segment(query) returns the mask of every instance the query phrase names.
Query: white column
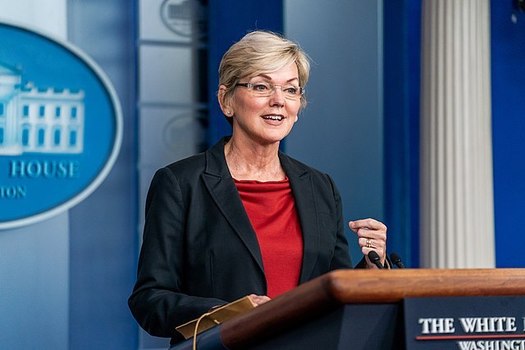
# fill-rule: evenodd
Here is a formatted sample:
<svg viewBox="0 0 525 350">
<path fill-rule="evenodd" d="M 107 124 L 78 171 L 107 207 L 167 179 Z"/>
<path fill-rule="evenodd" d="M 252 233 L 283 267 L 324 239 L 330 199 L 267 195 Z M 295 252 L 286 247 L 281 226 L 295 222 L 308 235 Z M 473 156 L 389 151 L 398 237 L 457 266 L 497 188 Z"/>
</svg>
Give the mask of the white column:
<svg viewBox="0 0 525 350">
<path fill-rule="evenodd" d="M 489 0 L 424 0 L 423 5 L 421 113 L 421 267 L 458 268 L 494 267 L 494 226 L 491 125 L 489 22 Z"/>
</svg>

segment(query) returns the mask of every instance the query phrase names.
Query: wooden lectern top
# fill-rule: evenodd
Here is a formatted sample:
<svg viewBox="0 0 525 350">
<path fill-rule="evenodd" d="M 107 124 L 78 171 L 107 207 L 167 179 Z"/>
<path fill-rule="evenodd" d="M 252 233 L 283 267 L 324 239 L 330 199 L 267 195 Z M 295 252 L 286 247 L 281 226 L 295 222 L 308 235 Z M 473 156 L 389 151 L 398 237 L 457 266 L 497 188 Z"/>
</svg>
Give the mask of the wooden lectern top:
<svg viewBox="0 0 525 350">
<path fill-rule="evenodd" d="M 525 269 L 395 269 L 389 270 L 349 269 L 333 271 L 303 284 L 244 315 L 228 321 L 222 325 L 221 336 L 223 343 L 230 348 L 239 348 L 257 339 L 263 339 L 275 331 L 293 323 L 302 322 L 312 319 L 343 304 L 376 303 L 397 303 L 408 297 L 471 296 L 496 296 L 525 295 Z"/>
</svg>

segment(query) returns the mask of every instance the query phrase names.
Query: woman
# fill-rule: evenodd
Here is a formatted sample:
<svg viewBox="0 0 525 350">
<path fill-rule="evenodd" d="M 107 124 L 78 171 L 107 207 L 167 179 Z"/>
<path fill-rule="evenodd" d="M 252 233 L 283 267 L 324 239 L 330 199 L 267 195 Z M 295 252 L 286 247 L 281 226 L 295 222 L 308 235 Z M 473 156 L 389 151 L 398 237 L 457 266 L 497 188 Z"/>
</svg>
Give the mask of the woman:
<svg viewBox="0 0 525 350">
<path fill-rule="evenodd" d="M 335 269 L 352 267 L 344 232 L 340 196 L 330 177 L 281 153 L 278 145 L 289 134 L 305 104 L 304 90 L 309 74 L 309 64 L 306 54 L 294 43 L 273 33 L 257 31 L 246 35 L 226 52 L 220 64 L 218 98 L 221 109 L 232 126 L 232 136 L 222 140 L 206 152 L 174 163 L 158 171 L 153 178 L 147 198 L 144 238 L 139 261 L 137 282 L 129 301 L 130 308 L 141 326 L 152 335 L 179 340 L 175 327 L 204 313 L 213 307 L 249 295 L 253 303 L 258 305 L 295 287 L 299 284 Z M 386 254 L 386 227 L 375 219 L 351 221 L 349 226 L 359 237 L 358 241 L 365 258 L 370 250 L 376 250 L 384 265 Z M 366 257 L 358 266 L 376 268 Z"/>
</svg>

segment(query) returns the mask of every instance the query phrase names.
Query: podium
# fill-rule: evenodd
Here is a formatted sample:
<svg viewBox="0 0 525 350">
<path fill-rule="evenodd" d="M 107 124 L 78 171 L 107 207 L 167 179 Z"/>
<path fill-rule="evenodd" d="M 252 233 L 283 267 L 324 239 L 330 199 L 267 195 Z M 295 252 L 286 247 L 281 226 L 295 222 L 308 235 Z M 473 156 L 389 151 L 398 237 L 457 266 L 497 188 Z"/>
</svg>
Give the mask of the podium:
<svg viewBox="0 0 525 350">
<path fill-rule="evenodd" d="M 525 297 L 525 269 L 407 269 L 377 270 L 356 269 L 333 271 L 308 282 L 245 314 L 232 319 L 202 334 L 197 337 L 197 349 L 320 349 L 324 350 L 337 349 L 397 349 L 405 349 L 404 328 L 404 319 L 402 302 L 405 298 L 501 296 L 516 296 Z M 193 339 L 173 346 L 171 350 L 192 349 Z"/>
</svg>

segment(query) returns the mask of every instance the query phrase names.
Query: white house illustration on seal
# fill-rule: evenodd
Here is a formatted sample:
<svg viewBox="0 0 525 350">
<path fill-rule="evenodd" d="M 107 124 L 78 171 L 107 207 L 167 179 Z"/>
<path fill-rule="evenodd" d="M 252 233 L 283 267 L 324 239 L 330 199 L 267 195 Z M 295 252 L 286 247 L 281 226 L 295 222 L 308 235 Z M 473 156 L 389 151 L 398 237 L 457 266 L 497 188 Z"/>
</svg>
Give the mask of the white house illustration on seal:
<svg viewBox="0 0 525 350">
<path fill-rule="evenodd" d="M 52 88 L 40 89 L 29 83 L 22 86 L 22 74 L 21 70 L 0 63 L 0 155 L 19 155 L 25 153 L 78 154 L 83 152 L 84 132 L 84 92 L 67 89 Z"/>
</svg>

